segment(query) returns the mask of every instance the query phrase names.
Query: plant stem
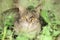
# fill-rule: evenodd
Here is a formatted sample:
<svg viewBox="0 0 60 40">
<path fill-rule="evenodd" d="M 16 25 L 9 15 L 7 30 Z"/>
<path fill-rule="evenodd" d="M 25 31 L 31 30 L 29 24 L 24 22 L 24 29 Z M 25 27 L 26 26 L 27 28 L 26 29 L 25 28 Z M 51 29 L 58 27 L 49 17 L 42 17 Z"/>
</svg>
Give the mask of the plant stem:
<svg viewBox="0 0 60 40">
<path fill-rule="evenodd" d="M 4 40 L 4 39 L 6 35 L 7 29 L 6 31 L 7 27 L 4 27 L 4 30 L 2 40 Z"/>
</svg>

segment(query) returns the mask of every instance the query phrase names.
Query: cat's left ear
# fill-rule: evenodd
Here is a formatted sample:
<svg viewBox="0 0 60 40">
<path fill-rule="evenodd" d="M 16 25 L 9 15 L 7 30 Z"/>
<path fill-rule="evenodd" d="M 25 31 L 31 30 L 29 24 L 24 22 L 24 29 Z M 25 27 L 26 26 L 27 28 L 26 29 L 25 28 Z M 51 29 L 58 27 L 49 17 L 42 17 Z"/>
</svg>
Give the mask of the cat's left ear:
<svg viewBox="0 0 60 40">
<path fill-rule="evenodd" d="M 35 14 L 35 15 L 38 19 L 40 16 L 41 5 L 40 4 L 34 9 L 36 13 Z"/>
</svg>

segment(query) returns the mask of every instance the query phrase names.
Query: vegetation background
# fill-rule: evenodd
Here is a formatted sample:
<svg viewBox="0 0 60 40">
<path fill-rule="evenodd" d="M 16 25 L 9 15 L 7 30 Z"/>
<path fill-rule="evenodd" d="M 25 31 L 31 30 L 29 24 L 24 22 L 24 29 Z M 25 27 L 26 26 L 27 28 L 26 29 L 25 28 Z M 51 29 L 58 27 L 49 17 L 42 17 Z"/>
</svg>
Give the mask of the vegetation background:
<svg viewBox="0 0 60 40">
<path fill-rule="evenodd" d="M 47 24 L 48 25 L 42 26 L 42 30 L 38 37 L 36 37 L 38 38 L 34 40 L 60 40 L 60 0 L 40 0 L 40 1 L 42 8 L 40 9 L 42 9 L 40 13 L 40 14 Z M 29 38 L 25 36 L 28 34 L 21 34 L 23 35 L 22 37 L 20 33 L 18 36 L 14 34 L 13 29 L 12 29 L 14 25 L 14 21 L 17 20 L 15 18 L 16 14 L 18 11 L 18 10 L 13 8 L 16 8 L 14 6 L 16 2 L 13 1 L 17 1 L 15 0 L 0 0 L 0 40 L 29 40 Z M 20 1 L 16 0 L 18 1 L 20 5 L 27 8 L 28 6 L 33 5 L 31 6 L 35 7 L 39 4 L 37 0 L 28 0 L 30 1 L 26 0 L 18 0 Z M 30 36 L 30 38 L 31 38 L 31 37 Z"/>
</svg>

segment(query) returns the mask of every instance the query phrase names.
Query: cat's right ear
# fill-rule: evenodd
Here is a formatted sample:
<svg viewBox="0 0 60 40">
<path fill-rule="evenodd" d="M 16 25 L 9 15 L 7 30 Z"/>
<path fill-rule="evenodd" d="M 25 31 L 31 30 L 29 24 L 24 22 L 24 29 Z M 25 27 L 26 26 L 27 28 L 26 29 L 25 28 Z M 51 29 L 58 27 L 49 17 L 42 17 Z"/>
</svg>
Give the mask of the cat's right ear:
<svg viewBox="0 0 60 40">
<path fill-rule="evenodd" d="M 19 10 L 20 16 L 24 15 L 26 11 L 26 8 L 25 8 L 21 6 L 19 6 Z"/>
<path fill-rule="evenodd" d="M 25 12 L 25 8 L 21 6 L 19 6 L 19 10 L 22 14 L 23 13 Z"/>
</svg>

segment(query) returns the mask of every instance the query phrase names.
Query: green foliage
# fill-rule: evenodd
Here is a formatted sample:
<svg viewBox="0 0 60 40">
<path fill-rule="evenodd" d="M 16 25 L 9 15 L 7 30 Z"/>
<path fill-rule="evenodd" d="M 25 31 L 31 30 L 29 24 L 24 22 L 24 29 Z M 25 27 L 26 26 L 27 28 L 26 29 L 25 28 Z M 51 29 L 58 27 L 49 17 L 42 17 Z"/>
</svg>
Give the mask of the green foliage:
<svg viewBox="0 0 60 40">
<path fill-rule="evenodd" d="M 5 11 L 2 13 L 1 14 L 3 18 L 2 19 L 2 23 L 0 23 L 4 25 L 0 28 L 3 28 L 1 29 L 0 30 L 3 30 L 1 34 L 2 37 L 1 40 L 12 40 L 12 36 L 13 32 L 12 31 L 7 29 L 9 27 L 14 27 L 11 25 L 15 25 L 13 24 L 15 20 L 14 17 L 15 17 L 17 12 L 13 10 L 8 10 L 7 12 Z M 5 39 L 7 37 L 10 39 Z M 0 20 L 0 22 L 1 22 L 1 21 Z M 1 26 L 1 25 L 0 24 L 0 26 Z"/>
<path fill-rule="evenodd" d="M 42 0 L 43 7 L 41 13 L 41 15 L 48 24 L 49 25 L 44 26 L 42 32 L 41 30 L 41 34 L 39 34 L 39 40 L 54 40 L 55 37 L 60 34 L 60 29 L 59 31 L 60 27 L 60 26 L 59 27 L 59 29 L 57 25 L 59 25 L 60 25 L 60 16 L 59 15 L 60 12 L 56 10 L 58 10 L 59 10 L 59 8 L 57 9 L 56 7 L 57 6 L 57 8 L 59 5 L 58 6 L 56 5 L 55 5 L 55 8 L 52 2 L 52 0 Z M 0 33 L 1 31 L 0 38 L 1 40 L 5 40 L 5 38 L 7 35 L 9 39 L 6 40 L 13 40 L 15 39 L 11 36 L 13 36 L 13 32 L 11 30 L 7 30 L 8 27 L 12 27 L 13 24 L 15 19 L 14 18 L 15 14 L 16 16 L 15 11 L 13 12 L 14 11 L 9 11 L 5 13 L 5 11 L 11 8 L 12 8 L 13 2 L 12 0 L 0 0 L 1 1 L 0 4 L 1 5 L 0 8 Z M 30 7 L 27 9 L 31 10 L 39 4 L 39 1 L 35 0 L 19 0 L 19 2 L 20 6 L 25 7 Z M 18 37 L 14 40 L 29 40 L 29 38 L 33 38 L 34 36 L 34 32 L 31 36 L 29 33 L 20 33 L 22 34 L 18 34 Z M 52 18 L 50 17 L 53 16 Z M 27 6 L 27 4 L 28 4 L 28 5 Z M 4 15 L 1 15 L 2 14 Z M 1 25 L 2 25 L 2 26 L 1 27 Z"/>
<path fill-rule="evenodd" d="M 57 20 L 56 16 L 57 18 L 56 14 L 57 14 L 55 10 L 54 12 L 54 7 L 52 1 L 54 0 L 44 0 L 45 2 L 44 1 L 42 12 L 41 10 L 41 15 L 48 24 L 48 25 L 43 28 L 41 35 L 41 40 L 54 40 L 54 37 L 58 36 L 60 34 L 60 30 L 58 30 L 58 28 L 56 27 L 59 27 L 55 25 L 58 25 L 59 21 L 58 23 Z M 52 16 L 52 17 L 51 18 L 51 16 Z M 60 24 L 59 23 L 59 25 L 60 25 Z"/>
<path fill-rule="evenodd" d="M 47 10 L 42 10 L 41 13 L 41 15 L 47 23 L 50 23 L 50 21 L 48 17 L 48 13 Z"/>
<path fill-rule="evenodd" d="M 22 34 L 20 35 L 15 39 L 18 40 L 28 40 L 28 38 L 26 37 L 27 36 Z"/>
</svg>

